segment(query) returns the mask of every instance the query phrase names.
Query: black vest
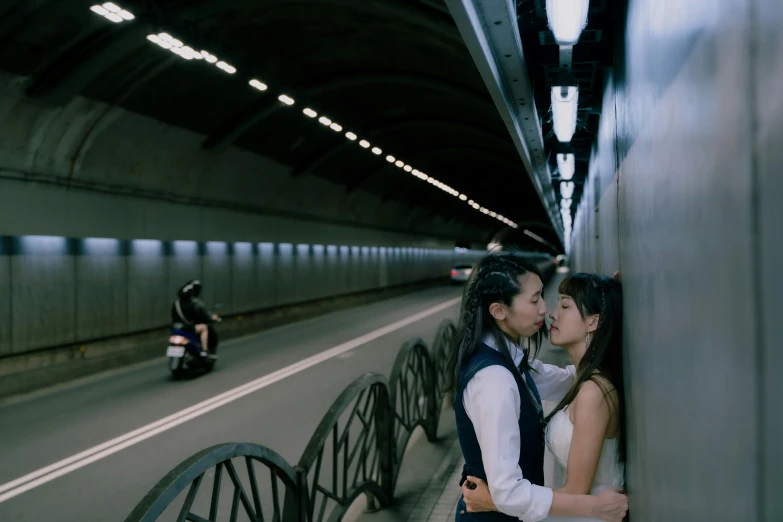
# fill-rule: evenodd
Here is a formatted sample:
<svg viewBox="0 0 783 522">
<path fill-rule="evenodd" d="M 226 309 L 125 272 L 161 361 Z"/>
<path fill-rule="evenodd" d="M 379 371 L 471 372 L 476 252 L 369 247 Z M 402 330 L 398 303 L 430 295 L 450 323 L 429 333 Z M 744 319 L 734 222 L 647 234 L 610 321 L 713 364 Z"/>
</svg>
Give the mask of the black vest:
<svg viewBox="0 0 783 522">
<path fill-rule="evenodd" d="M 458 390 L 454 403 L 458 437 L 465 462 L 461 483 L 470 475 L 487 481 L 480 448 L 472 422 L 468 416 L 463 403 L 464 391 L 468 383 L 478 371 L 490 366 L 499 365 L 507 369 L 515 378 L 520 396 L 520 414 L 519 418 L 520 446 L 519 464 L 524 478 L 536 485 L 544 486 L 543 466 L 544 462 L 544 437 L 540 411 L 530 396 L 528 386 L 540 403 L 540 398 L 531 377 L 527 379 L 528 387 L 518 369 L 506 361 L 501 353 L 482 343 L 475 354 L 464 363 L 460 375 Z M 517 518 L 497 512 L 489 513 L 469 513 L 471 519 L 485 522 L 514 520 L 518 522 Z"/>
</svg>

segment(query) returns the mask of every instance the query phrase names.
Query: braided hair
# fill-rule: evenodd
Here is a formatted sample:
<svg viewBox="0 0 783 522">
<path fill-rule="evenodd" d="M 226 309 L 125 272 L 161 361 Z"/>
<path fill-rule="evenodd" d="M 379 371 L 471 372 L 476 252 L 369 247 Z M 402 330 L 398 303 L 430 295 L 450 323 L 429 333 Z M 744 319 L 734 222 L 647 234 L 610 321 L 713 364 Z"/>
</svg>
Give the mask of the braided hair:
<svg viewBox="0 0 783 522">
<path fill-rule="evenodd" d="M 619 447 L 621 459 L 625 457 L 623 364 L 622 355 L 622 324 L 623 308 L 621 283 L 615 279 L 604 277 L 593 274 L 577 273 L 566 278 L 560 283 L 558 292 L 571 298 L 583 319 L 588 316 L 598 314 L 599 321 L 584 355 L 580 361 L 574 383 L 564 398 L 546 418 L 546 423 L 559 411 L 565 408 L 574 401 L 582 384 L 589 380 L 596 383 L 610 402 L 610 407 L 617 412 L 621 434 Z M 617 400 L 611 394 L 611 390 L 616 390 Z"/>
<path fill-rule="evenodd" d="M 445 389 L 445 395 L 455 401 L 458 388 L 460 372 L 463 366 L 477 350 L 483 336 L 489 334 L 493 336 L 501 354 L 511 365 L 515 365 L 506 341 L 508 337 L 497 325 L 489 310 L 490 304 L 498 302 L 511 306 L 514 297 L 523 292 L 521 278 L 527 274 L 534 274 L 541 278 L 540 270 L 533 264 L 527 261 L 525 255 L 512 251 L 501 251 L 488 254 L 481 260 L 473 271 L 464 291 L 460 316 L 454 341 L 455 345 L 451 351 L 447 365 Z M 521 371 L 527 370 L 531 349 L 535 358 L 546 333 L 546 329 L 541 329 L 528 339 L 524 359 L 519 367 Z M 519 339 L 511 339 L 515 344 Z"/>
</svg>

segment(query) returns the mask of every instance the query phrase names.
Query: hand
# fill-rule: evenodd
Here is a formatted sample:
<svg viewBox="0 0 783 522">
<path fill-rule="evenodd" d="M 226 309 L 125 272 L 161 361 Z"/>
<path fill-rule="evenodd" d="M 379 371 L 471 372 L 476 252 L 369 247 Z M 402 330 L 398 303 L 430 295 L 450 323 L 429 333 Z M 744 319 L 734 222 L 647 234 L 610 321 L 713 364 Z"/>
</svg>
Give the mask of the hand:
<svg viewBox="0 0 783 522">
<path fill-rule="evenodd" d="M 616 271 L 612 274 L 611 278 L 619 281 L 620 279 L 620 270 Z"/>
<path fill-rule="evenodd" d="M 608 522 L 622 522 L 628 511 L 628 498 L 623 492 L 622 488 L 613 488 L 604 491 L 597 495 L 598 505 L 595 510 L 594 516 Z"/>
<path fill-rule="evenodd" d="M 468 512 L 479 512 L 498 511 L 493 501 L 487 485 L 483 480 L 470 476 L 468 476 L 466 481 L 462 484 L 462 491 Z M 471 489 L 474 485 L 475 487 Z"/>
</svg>

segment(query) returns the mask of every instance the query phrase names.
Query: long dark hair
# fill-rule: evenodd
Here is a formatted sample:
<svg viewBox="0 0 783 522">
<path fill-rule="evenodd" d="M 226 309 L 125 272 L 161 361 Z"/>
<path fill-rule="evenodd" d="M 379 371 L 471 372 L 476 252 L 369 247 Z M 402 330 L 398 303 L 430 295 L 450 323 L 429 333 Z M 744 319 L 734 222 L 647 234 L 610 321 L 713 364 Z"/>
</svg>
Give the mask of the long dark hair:
<svg viewBox="0 0 783 522">
<path fill-rule="evenodd" d="M 527 274 L 534 274 L 541 278 L 541 273 L 535 265 L 528 262 L 524 256 L 512 251 L 503 251 L 488 254 L 481 260 L 473 271 L 464 291 L 459 322 L 454 340 L 455 345 L 452 350 L 447 365 L 445 395 L 455 401 L 459 385 L 460 372 L 464 363 L 476 352 L 483 336 L 489 333 L 493 336 L 499 351 L 513 367 L 515 365 L 506 341 L 509 337 L 497 325 L 489 312 L 489 307 L 492 303 L 500 302 L 510 306 L 515 296 L 523 292 L 520 278 Z M 546 329 L 540 329 L 533 337 L 529 338 L 525 357 L 519 368 L 523 371 L 527 368 L 531 348 L 535 357 L 546 334 Z M 519 339 L 511 339 L 515 344 Z"/>
<path fill-rule="evenodd" d="M 590 379 L 598 385 L 618 415 L 618 424 L 620 428 L 620 459 L 625 460 L 623 363 L 622 356 L 623 307 L 621 283 L 617 280 L 592 274 L 578 273 L 564 279 L 559 286 L 559 294 L 568 296 L 573 300 L 582 318 L 599 313 L 598 326 L 591 336 L 589 343 L 577 369 L 576 379 L 566 396 L 546 418 L 547 423 L 558 412 L 573 402 L 582 384 Z M 612 387 L 616 391 L 617 401 L 611 395 Z M 611 382 L 611 387 L 607 386 L 606 381 Z"/>
</svg>

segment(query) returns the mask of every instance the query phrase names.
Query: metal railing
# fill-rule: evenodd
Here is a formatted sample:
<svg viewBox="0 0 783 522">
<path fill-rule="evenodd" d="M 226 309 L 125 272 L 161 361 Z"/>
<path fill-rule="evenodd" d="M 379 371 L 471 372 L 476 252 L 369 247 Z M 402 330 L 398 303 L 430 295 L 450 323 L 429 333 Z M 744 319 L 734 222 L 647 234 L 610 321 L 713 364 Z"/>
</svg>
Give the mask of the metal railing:
<svg viewBox="0 0 783 522">
<path fill-rule="evenodd" d="M 430 442 L 436 440 L 446 362 L 452 348 L 455 329 L 453 322 L 445 320 L 439 325 L 431 351 L 421 339 L 410 340 L 401 347 L 388 380 L 378 373 L 366 373 L 348 386 L 334 402 L 316 429 L 296 466 L 289 465 L 284 458 L 269 448 L 251 443 L 225 443 L 203 450 L 181 463 L 158 482 L 126 518 L 125 522 L 151 522 L 161 519 L 198 522 L 236 521 L 241 514 L 243 520 L 281 522 L 339 522 L 357 498 L 366 494 L 370 508 L 385 507 L 391 504 L 405 450 L 415 429 L 420 426 Z M 211 492 L 200 495 L 203 489 Z"/>
</svg>

